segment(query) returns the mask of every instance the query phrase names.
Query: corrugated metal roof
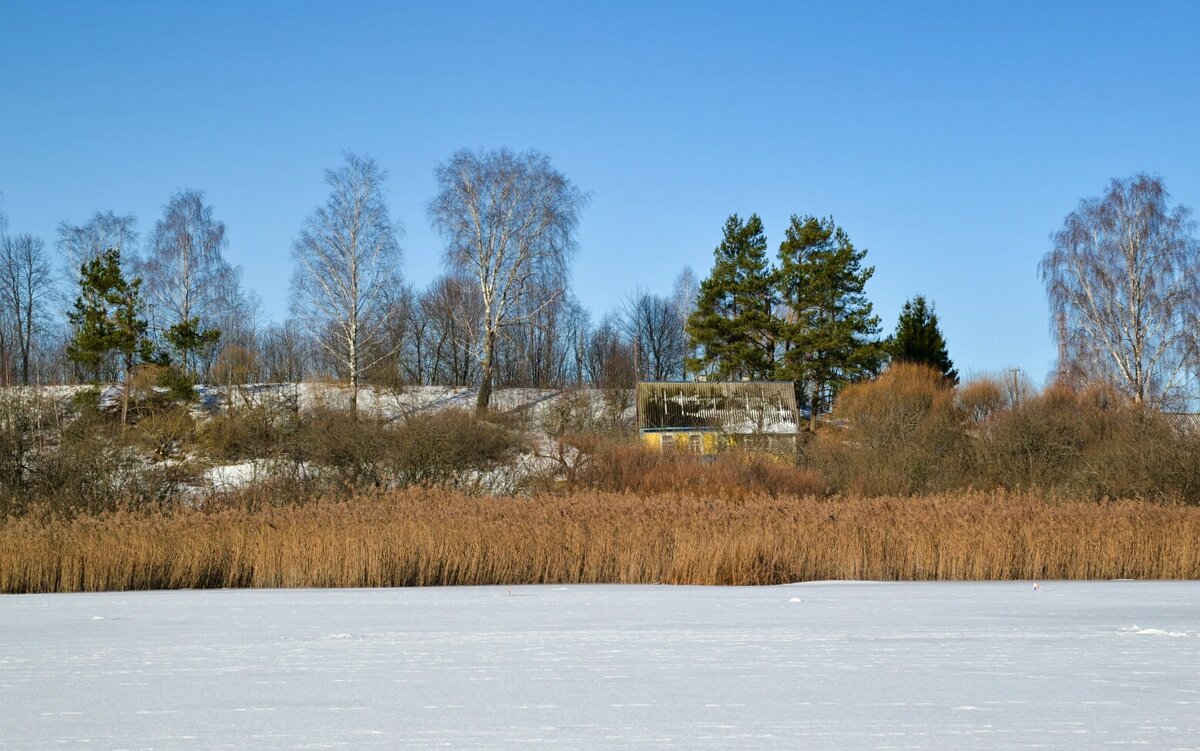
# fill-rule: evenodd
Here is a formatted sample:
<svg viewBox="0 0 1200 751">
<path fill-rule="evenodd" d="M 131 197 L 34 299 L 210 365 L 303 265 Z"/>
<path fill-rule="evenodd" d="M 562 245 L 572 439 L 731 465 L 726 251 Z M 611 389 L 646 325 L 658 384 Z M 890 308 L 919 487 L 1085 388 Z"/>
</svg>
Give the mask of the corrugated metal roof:
<svg viewBox="0 0 1200 751">
<path fill-rule="evenodd" d="M 732 433 L 795 433 L 799 431 L 799 414 L 796 403 L 794 383 L 789 381 L 756 382 L 639 382 L 636 394 L 638 426 L 640 431 L 714 430 Z"/>
</svg>

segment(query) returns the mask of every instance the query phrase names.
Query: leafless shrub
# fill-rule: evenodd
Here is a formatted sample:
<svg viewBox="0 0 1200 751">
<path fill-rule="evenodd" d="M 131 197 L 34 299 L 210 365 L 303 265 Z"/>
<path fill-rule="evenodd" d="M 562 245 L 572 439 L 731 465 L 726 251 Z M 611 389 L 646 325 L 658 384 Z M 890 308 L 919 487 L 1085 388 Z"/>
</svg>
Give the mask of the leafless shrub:
<svg viewBox="0 0 1200 751">
<path fill-rule="evenodd" d="M 133 433 L 138 444 L 155 460 L 159 461 L 179 458 L 195 440 L 195 424 L 189 411 L 183 407 L 175 406 L 145 416 L 138 420 Z"/>
<path fill-rule="evenodd" d="M 899 363 L 893 365 L 875 381 L 850 386 L 840 393 L 833 416 L 847 425 L 846 429 L 830 428 L 822 433 L 810 453 L 810 461 L 829 478 L 834 487 L 849 492 L 868 495 L 926 493 L 966 485 L 970 477 L 970 452 L 962 412 L 955 402 L 953 385 L 935 369 L 917 364 Z"/>
<path fill-rule="evenodd" d="M 825 483 L 816 471 L 800 468 L 780 457 L 731 449 L 714 457 L 691 454 L 664 454 L 648 450 L 639 443 L 593 435 L 575 435 L 560 440 L 576 450 L 572 472 L 567 476 L 573 479 L 574 486 L 606 491 L 636 493 L 691 492 L 711 497 L 744 498 L 756 495 L 817 495 L 825 492 Z"/>
<path fill-rule="evenodd" d="M 436 413 L 423 413 L 410 416 L 390 429 L 386 438 L 386 463 L 389 479 L 401 486 L 414 485 L 432 485 L 454 487 L 472 487 L 481 475 L 509 463 L 525 445 L 518 435 L 505 426 L 494 421 L 480 419 L 462 410 L 447 410 Z"/>
<path fill-rule="evenodd" d="M 1038 488 L 1071 498 L 1100 498 L 1135 497 L 1200 503 L 1200 464 L 1195 460 L 1200 443 L 1174 427 L 1161 413 L 1134 403 L 1111 387 L 1096 385 L 1079 392 L 1059 384 L 1005 412 L 995 414 L 989 423 L 986 439 L 980 443 L 984 482 L 1010 488 Z"/>
<path fill-rule="evenodd" d="M 216 461 L 238 461 L 247 459 L 270 458 L 277 455 L 290 434 L 295 431 L 296 413 L 285 405 L 265 401 L 211 416 L 198 427 L 198 439 L 205 455 Z"/>
</svg>

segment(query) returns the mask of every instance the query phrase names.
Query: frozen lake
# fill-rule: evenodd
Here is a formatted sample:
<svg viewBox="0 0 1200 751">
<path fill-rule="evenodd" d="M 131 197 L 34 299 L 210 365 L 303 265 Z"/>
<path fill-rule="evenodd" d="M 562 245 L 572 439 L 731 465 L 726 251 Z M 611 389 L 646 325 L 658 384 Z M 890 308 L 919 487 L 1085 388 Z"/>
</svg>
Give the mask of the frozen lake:
<svg viewBox="0 0 1200 751">
<path fill-rule="evenodd" d="M 1048 583 L 1035 592 L 1028 583 L 837 583 L 754 588 L 603 586 L 362 590 L 198 591 L 0 597 L 0 749 L 528 749 L 886 749 L 1107 748 L 1200 749 L 1200 583 Z"/>
</svg>

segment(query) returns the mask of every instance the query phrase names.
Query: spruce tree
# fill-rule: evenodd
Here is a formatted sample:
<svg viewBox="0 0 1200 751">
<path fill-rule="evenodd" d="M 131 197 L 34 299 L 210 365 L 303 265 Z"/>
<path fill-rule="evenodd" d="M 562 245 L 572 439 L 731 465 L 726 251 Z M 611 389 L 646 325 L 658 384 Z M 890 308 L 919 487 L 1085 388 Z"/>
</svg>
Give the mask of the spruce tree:
<svg viewBox="0 0 1200 751">
<path fill-rule="evenodd" d="M 775 295 L 773 287 L 773 274 L 766 254 L 767 244 L 761 220 L 756 214 L 743 221 L 735 214 L 726 219 L 722 243 L 714 250 L 714 265 L 710 276 L 701 283 L 695 309 L 687 320 L 687 331 L 696 356 L 687 358 L 688 372 L 707 374 L 719 379 L 742 378 L 769 378 L 773 370 L 778 323 L 774 316 Z"/>
<path fill-rule="evenodd" d="M 144 304 L 141 298 L 141 279 L 125 280 L 120 267 L 120 252 L 110 248 L 105 253 L 82 265 L 80 275 L 80 293 L 68 318 L 73 329 L 73 336 L 67 347 L 67 356 L 91 371 L 94 381 L 99 382 L 103 362 L 114 353 L 122 359 L 124 377 L 122 421 L 128 417 L 128 385 L 132 371 L 139 362 L 163 362 L 163 358 L 154 354 L 151 342 L 147 335 L 148 324 L 144 317 Z"/>
<path fill-rule="evenodd" d="M 867 250 L 856 250 L 845 231 L 829 219 L 793 216 L 779 249 L 778 287 L 780 300 L 786 312 L 781 332 L 782 355 L 778 375 L 797 382 L 798 389 L 808 398 L 812 421 L 821 412 L 827 410 L 838 390 L 844 385 L 877 374 L 885 354 L 883 343 L 878 340 L 879 321 L 864 293 L 866 283 L 873 274 L 874 268 L 861 266 Z"/>
<path fill-rule="evenodd" d="M 925 364 L 936 369 L 951 382 L 958 383 L 958 375 L 948 354 L 945 342 L 939 327 L 938 318 L 933 308 L 921 294 L 905 302 L 900 315 L 895 333 L 888 341 L 888 350 L 893 361 Z"/>
</svg>

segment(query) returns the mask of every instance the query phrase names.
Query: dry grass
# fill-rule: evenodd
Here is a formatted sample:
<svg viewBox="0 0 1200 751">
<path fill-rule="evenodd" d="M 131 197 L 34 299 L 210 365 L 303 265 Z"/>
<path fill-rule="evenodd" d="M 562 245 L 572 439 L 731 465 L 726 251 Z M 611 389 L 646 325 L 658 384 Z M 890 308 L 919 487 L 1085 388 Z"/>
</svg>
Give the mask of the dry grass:
<svg viewBox="0 0 1200 751">
<path fill-rule="evenodd" d="M 648 450 L 639 442 L 616 440 L 594 435 L 567 436 L 559 441 L 577 450 L 575 465 L 556 468 L 572 488 L 588 488 L 603 492 L 633 493 L 642 496 L 669 494 L 741 499 L 752 496 L 808 496 L 825 494 L 826 484 L 819 472 L 795 466 L 794 457 L 775 456 L 737 449 L 706 457 L 689 453 L 664 453 Z"/>
<path fill-rule="evenodd" d="M 926 580 L 933 579 L 1200 578 L 1200 509 L 1139 502 L 1049 504 L 1031 496 L 988 494 L 858 500 L 758 496 L 731 501 L 680 495 L 639 496 L 595 492 L 521 499 L 468 496 L 450 491 L 413 489 L 335 502 L 257 510 L 234 509 L 161 513 L 119 512 L 71 519 L 26 517 L 0 521 L 0 592 L 31 592 L 218 587 L 336 587 L 597 582 L 707 584 L 763 584 L 822 579 Z"/>
</svg>

